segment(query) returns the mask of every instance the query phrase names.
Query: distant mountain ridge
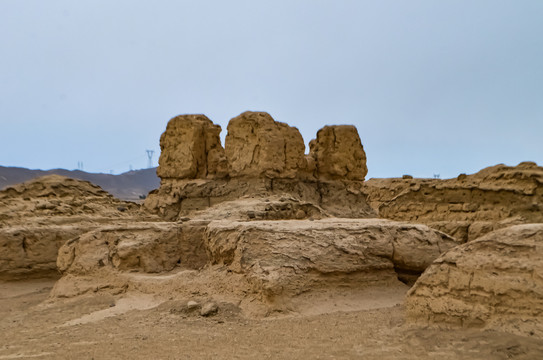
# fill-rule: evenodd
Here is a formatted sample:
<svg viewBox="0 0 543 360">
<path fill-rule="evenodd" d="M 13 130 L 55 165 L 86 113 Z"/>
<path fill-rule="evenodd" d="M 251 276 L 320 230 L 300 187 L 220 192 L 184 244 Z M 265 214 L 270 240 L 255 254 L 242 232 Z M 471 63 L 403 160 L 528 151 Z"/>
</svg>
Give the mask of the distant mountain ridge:
<svg viewBox="0 0 543 360">
<path fill-rule="evenodd" d="M 119 199 L 128 200 L 139 200 L 142 196 L 146 196 L 150 191 L 160 187 L 160 180 L 156 174 L 156 168 L 143 169 L 131 171 L 117 175 L 98 173 L 90 173 L 78 170 L 55 169 L 49 170 L 35 170 L 17 167 L 8 167 L 0 166 L 0 189 L 36 178 L 42 176 L 54 174 L 60 175 L 76 179 L 85 180 L 99 186 Z"/>
</svg>

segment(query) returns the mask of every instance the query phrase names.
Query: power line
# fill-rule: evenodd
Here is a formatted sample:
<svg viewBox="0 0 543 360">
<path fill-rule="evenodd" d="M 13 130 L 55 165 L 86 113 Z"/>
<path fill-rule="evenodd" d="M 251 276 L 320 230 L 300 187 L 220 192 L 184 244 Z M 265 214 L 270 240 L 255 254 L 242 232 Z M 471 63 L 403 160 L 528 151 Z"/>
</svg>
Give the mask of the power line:
<svg viewBox="0 0 543 360">
<path fill-rule="evenodd" d="M 104 171 L 111 172 L 111 169 L 118 168 L 119 166 L 129 164 L 135 161 L 143 159 L 145 156 L 146 155 L 142 155 L 135 158 L 126 160 L 121 162 L 115 163 L 117 164 L 112 164 L 108 166 L 101 169 L 101 171 Z"/>
</svg>

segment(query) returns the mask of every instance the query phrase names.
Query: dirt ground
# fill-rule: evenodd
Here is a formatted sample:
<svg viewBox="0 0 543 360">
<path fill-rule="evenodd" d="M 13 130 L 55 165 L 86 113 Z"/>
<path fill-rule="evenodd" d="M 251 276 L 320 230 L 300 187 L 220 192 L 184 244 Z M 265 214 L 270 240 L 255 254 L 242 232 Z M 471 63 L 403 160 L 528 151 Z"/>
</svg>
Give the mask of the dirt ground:
<svg viewBox="0 0 543 360">
<path fill-rule="evenodd" d="M 125 294 L 121 299 L 108 295 L 98 295 L 51 301 L 47 298 L 56 279 L 38 279 L 26 281 L 0 283 L 0 359 L 252 359 L 528 359 L 543 359 L 543 340 L 474 329 L 459 329 L 451 330 L 419 327 L 405 324 L 402 305 L 402 294 L 392 295 L 384 293 L 381 302 L 374 300 L 364 309 L 355 311 L 342 311 L 258 319 L 244 317 L 236 306 L 229 304 L 219 304 L 219 311 L 215 316 L 205 317 L 183 311 L 186 301 L 181 299 L 162 301 L 149 295 L 134 293 Z"/>
</svg>

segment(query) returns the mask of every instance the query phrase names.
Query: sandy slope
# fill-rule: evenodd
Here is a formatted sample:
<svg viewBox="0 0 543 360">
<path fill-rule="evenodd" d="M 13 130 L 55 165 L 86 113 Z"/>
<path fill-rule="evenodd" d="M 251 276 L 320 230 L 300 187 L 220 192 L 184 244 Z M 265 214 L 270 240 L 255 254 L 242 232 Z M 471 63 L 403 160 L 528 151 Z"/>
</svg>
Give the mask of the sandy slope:
<svg viewBox="0 0 543 360">
<path fill-rule="evenodd" d="M 123 298 L 115 298 L 110 295 L 96 295 L 52 302 L 47 300 L 48 294 L 54 283 L 54 278 L 21 282 L 0 282 L 0 359 L 222 359 L 437 359 L 543 359 L 543 340 L 489 331 L 467 330 L 442 330 L 409 326 L 404 323 L 403 299 L 404 291 L 375 291 L 365 297 L 358 297 L 358 310 L 332 312 L 335 298 L 328 299 L 328 307 L 312 307 L 314 315 L 308 313 L 272 318 L 257 319 L 245 318 L 234 304 L 220 304 L 220 312 L 212 317 L 205 317 L 180 311 L 186 303 L 186 299 L 165 300 L 129 291 Z M 336 303 L 339 309 L 346 310 L 345 304 L 356 300 L 344 293 Z"/>
</svg>

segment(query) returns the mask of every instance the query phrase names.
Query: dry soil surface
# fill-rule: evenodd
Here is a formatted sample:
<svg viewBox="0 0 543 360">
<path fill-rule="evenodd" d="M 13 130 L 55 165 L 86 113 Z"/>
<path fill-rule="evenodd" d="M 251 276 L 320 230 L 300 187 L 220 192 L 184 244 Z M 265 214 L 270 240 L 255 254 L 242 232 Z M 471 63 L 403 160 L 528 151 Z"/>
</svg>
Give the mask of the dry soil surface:
<svg viewBox="0 0 543 360">
<path fill-rule="evenodd" d="M 206 317 L 186 312 L 186 300 L 178 299 L 164 301 L 148 295 L 129 292 L 121 298 L 96 294 L 82 298 L 50 301 L 48 295 L 56 279 L 40 279 L 29 281 L 0 283 L 0 359 L 262 359 L 530 359 L 543 359 L 543 340 L 532 337 L 521 337 L 498 332 L 473 329 L 458 329 L 452 330 L 417 327 L 404 323 L 403 293 L 383 292 L 381 303 L 374 295 L 363 310 L 330 312 L 311 315 L 292 315 L 261 319 L 245 318 L 234 305 L 219 304 L 219 312 L 214 316 Z"/>
</svg>

